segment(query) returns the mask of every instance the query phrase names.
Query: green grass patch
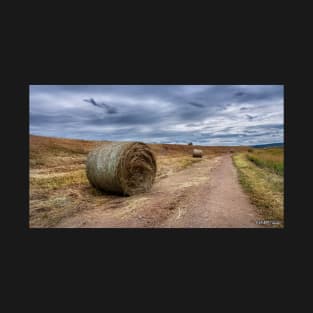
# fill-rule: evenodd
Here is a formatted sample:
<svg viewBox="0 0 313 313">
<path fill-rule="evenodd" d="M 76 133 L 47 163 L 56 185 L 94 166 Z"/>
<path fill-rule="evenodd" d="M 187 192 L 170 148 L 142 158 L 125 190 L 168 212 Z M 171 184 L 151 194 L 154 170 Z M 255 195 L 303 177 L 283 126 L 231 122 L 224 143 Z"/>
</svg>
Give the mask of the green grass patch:
<svg viewBox="0 0 313 313">
<path fill-rule="evenodd" d="M 252 162 L 257 166 L 261 168 L 267 169 L 281 176 L 283 176 L 284 172 L 284 169 L 283 148 L 273 148 L 271 149 L 254 149 L 253 151 L 249 150 L 247 156 L 248 160 Z"/>
<path fill-rule="evenodd" d="M 266 168 L 271 170 L 277 174 L 282 176 L 284 172 L 284 166 L 282 162 L 278 162 L 273 160 L 263 159 L 252 154 L 248 154 L 247 157 L 248 159 L 256 165 L 262 168 Z"/>
</svg>

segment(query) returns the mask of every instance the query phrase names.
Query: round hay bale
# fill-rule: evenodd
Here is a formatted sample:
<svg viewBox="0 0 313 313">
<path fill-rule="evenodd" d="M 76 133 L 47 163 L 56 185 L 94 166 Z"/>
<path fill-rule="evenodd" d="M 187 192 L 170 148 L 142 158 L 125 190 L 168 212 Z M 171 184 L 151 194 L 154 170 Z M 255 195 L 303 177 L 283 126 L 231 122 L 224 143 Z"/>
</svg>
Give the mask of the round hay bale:
<svg viewBox="0 0 313 313">
<path fill-rule="evenodd" d="M 193 157 L 198 157 L 202 158 L 203 153 L 202 150 L 198 149 L 193 149 Z"/>
<path fill-rule="evenodd" d="M 95 187 L 109 192 L 127 195 L 133 195 L 139 193 L 150 191 L 155 178 L 157 169 L 155 156 L 147 144 L 139 142 L 119 142 L 103 145 L 90 152 L 87 158 L 86 168 L 87 172 L 87 177 L 90 183 Z"/>
</svg>

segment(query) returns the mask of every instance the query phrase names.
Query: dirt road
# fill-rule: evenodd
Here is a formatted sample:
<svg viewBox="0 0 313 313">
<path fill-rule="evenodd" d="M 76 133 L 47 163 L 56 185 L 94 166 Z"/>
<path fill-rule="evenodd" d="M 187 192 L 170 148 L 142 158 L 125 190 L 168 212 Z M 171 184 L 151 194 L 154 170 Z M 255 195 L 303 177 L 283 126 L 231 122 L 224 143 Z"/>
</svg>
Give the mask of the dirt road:
<svg viewBox="0 0 313 313">
<path fill-rule="evenodd" d="M 257 215 L 257 210 L 250 202 L 247 195 L 243 191 L 238 182 L 237 172 L 232 162 L 231 156 L 229 154 L 209 159 L 205 158 L 186 169 L 156 182 L 149 193 L 128 197 L 117 197 L 110 202 L 91 209 L 84 210 L 63 220 L 54 227 L 83 227 L 92 228 L 97 227 L 101 228 L 114 227 L 140 227 L 185 228 L 195 227 L 200 228 L 257 228 L 256 220 L 262 219 Z"/>
</svg>

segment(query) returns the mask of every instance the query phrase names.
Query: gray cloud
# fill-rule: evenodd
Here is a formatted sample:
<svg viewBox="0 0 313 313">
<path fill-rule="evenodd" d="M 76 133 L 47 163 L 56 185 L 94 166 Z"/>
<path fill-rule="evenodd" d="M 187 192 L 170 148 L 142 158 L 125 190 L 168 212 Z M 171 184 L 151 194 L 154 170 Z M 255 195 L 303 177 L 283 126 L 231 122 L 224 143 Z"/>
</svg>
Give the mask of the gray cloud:
<svg viewBox="0 0 313 313">
<path fill-rule="evenodd" d="M 61 137 L 104 140 L 140 140 L 148 142 L 185 143 L 191 142 L 207 145 L 244 145 L 283 141 L 283 86 L 275 85 L 148 85 L 30 85 L 30 132 L 34 134 Z"/>
<path fill-rule="evenodd" d="M 189 104 L 196 107 L 201 108 L 205 107 L 205 105 L 195 102 L 188 102 L 188 104 Z"/>
<path fill-rule="evenodd" d="M 250 121 L 256 118 L 256 116 L 254 116 L 247 114 L 246 116 Z"/>
<path fill-rule="evenodd" d="M 237 97 L 241 97 L 242 96 L 246 94 L 243 92 L 236 92 L 234 95 Z"/>
<path fill-rule="evenodd" d="M 99 103 L 97 102 L 92 98 L 88 99 L 83 99 L 83 101 L 90 103 L 95 106 L 97 107 L 104 108 L 108 114 L 115 114 L 117 113 L 117 109 L 103 102 Z"/>
</svg>

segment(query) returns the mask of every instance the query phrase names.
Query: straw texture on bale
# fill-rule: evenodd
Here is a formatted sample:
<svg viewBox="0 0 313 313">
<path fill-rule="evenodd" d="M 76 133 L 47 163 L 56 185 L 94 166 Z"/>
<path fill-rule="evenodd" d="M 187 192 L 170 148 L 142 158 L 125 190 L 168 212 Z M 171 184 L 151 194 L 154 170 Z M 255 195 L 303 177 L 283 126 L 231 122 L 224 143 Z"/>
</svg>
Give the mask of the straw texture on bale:
<svg viewBox="0 0 313 313">
<path fill-rule="evenodd" d="M 90 183 L 96 188 L 113 193 L 125 195 L 133 195 L 139 193 L 150 191 L 156 175 L 156 160 L 154 155 L 148 145 L 140 142 L 119 142 L 103 145 L 88 154 L 86 167 L 87 171 L 87 177 Z"/>
<path fill-rule="evenodd" d="M 198 149 L 193 149 L 193 157 L 200 157 L 201 158 L 203 154 L 202 150 Z"/>
</svg>

